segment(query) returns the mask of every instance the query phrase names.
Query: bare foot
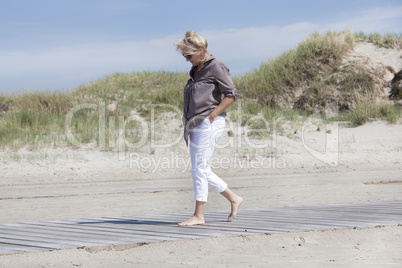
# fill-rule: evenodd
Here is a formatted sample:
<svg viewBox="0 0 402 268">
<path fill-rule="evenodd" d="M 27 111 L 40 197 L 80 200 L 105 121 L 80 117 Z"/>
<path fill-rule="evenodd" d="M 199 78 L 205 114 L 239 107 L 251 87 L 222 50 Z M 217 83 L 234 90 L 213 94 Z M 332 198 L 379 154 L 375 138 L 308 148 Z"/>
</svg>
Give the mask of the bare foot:
<svg viewBox="0 0 402 268">
<path fill-rule="evenodd" d="M 240 207 L 243 201 L 243 198 L 241 197 L 239 197 L 234 200 L 236 201 L 231 202 L 231 213 L 228 218 L 228 222 L 234 221 L 233 220 L 237 215 L 238 208 Z"/>
<path fill-rule="evenodd" d="M 191 218 L 183 222 L 178 223 L 178 226 L 187 226 L 200 225 L 204 225 L 205 223 L 205 222 L 204 218 L 200 218 L 195 216 L 192 216 Z"/>
</svg>

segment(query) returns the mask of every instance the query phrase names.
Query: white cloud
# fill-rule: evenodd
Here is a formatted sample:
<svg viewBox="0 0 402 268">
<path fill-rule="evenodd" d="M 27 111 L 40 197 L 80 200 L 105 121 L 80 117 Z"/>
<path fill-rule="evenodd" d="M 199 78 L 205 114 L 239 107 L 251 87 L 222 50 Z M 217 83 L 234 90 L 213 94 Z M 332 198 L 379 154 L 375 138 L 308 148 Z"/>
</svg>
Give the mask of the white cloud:
<svg viewBox="0 0 402 268">
<path fill-rule="evenodd" d="M 191 66 L 175 51 L 174 42 L 182 36 L 178 35 L 138 42 L 94 43 L 54 48 L 44 51 L 0 51 L 0 70 L 1 80 L 0 91 L 6 90 L 5 85 L 14 85 L 6 87 L 14 89 L 31 86 L 35 84 L 33 80 L 35 76 L 41 77 L 41 82 L 46 83 L 45 76 L 58 77 L 60 86 L 68 88 L 75 86 L 77 79 L 89 81 L 114 72 L 129 72 L 147 70 L 158 70 L 187 71 Z M 397 8 L 379 8 L 362 12 L 360 17 L 327 25 L 315 25 L 308 22 L 302 22 L 281 27 L 267 26 L 217 30 L 199 32 L 208 39 L 210 52 L 227 64 L 234 74 L 257 68 L 261 62 L 273 57 L 278 56 L 281 52 L 294 47 L 309 34 L 316 30 L 323 31 L 330 29 L 343 30 L 349 27 L 356 31 L 363 31 L 368 32 L 398 29 L 400 32 L 400 23 L 394 23 L 402 18 L 402 6 Z M 49 88 L 44 83 L 41 88 Z"/>
<path fill-rule="evenodd" d="M 292 47 L 299 42 L 309 33 L 314 30 L 315 25 L 308 23 L 298 23 L 281 27 L 274 27 L 270 26 L 262 27 L 253 27 L 238 29 L 231 29 L 219 31 L 208 31 L 200 32 L 209 40 L 211 51 L 217 54 L 224 59 L 229 60 L 265 60 L 271 57 L 276 56 L 281 52 Z"/>
<path fill-rule="evenodd" d="M 4 75 L 26 75 L 65 72 L 80 72 L 84 71 L 88 72 L 95 71 L 115 71 L 135 69 L 145 69 L 165 65 L 175 56 L 172 38 L 168 37 L 163 39 L 140 42 L 99 43 L 86 44 L 67 47 L 61 47 L 39 52 L 34 52 L 22 51 L 12 52 L 0 51 L 0 62 L 7 63 L 0 65 L 0 73 Z"/>
<path fill-rule="evenodd" d="M 337 22 L 325 27 L 336 30 L 342 30 L 348 27 L 352 29 L 356 32 L 363 31 L 366 33 L 373 33 L 371 32 L 383 33 L 387 32 L 400 33 L 401 31 L 402 17 L 402 6 L 395 8 L 378 8 L 367 10 L 361 12 L 361 16 L 348 20 Z"/>
</svg>

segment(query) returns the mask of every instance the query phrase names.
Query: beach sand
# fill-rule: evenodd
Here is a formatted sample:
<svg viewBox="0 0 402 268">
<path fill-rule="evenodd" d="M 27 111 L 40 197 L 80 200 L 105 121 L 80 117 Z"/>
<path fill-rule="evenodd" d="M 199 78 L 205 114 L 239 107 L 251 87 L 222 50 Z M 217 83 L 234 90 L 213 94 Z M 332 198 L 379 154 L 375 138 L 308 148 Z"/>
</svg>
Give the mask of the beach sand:
<svg viewBox="0 0 402 268">
<path fill-rule="evenodd" d="M 326 125 L 312 122 L 299 126 L 284 126 L 291 135 L 280 135 L 265 141 L 271 147 L 263 150 L 253 148 L 247 144 L 215 149 L 213 170 L 226 181 L 233 190 L 246 199 L 241 208 L 246 209 L 289 206 L 402 200 L 402 125 L 375 121 L 353 129 L 337 123 Z M 16 152 L 9 151 L 0 153 L 1 173 L 0 208 L 0 223 L 57 220 L 112 216 L 180 213 L 193 211 L 194 205 L 190 167 L 186 163 L 189 153 L 181 140 L 173 149 L 158 149 L 149 154 L 145 151 L 127 151 L 119 161 L 119 153 L 67 148 L 45 149 L 38 151 L 21 150 Z M 373 228 L 314 231 L 293 233 L 254 235 L 243 237 L 225 237 L 162 242 L 97 251 L 74 249 L 4 255 L 0 256 L 0 267 L 152 267 L 156 265 L 164 267 L 330 267 L 402 267 L 402 226 L 373 226 Z M 229 205 L 224 198 L 211 192 L 207 205 L 208 211 L 229 209 Z"/>
</svg>

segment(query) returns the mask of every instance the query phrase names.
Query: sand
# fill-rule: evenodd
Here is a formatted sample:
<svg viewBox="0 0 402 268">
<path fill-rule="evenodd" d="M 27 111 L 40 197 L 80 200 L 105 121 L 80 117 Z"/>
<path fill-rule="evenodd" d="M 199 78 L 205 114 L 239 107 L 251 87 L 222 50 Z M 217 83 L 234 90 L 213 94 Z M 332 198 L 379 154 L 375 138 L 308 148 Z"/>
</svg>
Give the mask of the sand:
<svg viewBox="0 0 402 268">
<path fill-rule="evenodd" d="M 380 228 L 336 230 L 249 236 L 243 237 L 233 237 L 153 243 L 125 250 L 118 251 L 114 250 L 95 252 L 89 252 L 83 249 L 77 249 L 16 255 L 0 257 L 3 267 L 400 267 L 402 257 L 397 255 L 402 251 L 402 244 L 394 242 L 402 239 L 402 227 L 384 227 Z"/>
</svg>

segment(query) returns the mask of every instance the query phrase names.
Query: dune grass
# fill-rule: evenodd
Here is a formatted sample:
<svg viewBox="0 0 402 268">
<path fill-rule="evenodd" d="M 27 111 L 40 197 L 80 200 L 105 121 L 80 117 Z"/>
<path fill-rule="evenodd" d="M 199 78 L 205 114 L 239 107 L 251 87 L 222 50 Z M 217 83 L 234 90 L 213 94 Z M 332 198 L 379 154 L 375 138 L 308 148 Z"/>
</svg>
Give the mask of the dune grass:
<svg viewBox="0 0 402 268">
<path fill-rule="evenodd" d="M 350 31 L 339 33 L 330 31 L 325 34 L 314 33 L 297 47 L 284 53 L 278 57 L 262 64 L 259 69 L 242 76 L 235 79 L 236 84 L 240 92 L 244 92 L 245 97 L 252 99 L 256 99 L 262 105 L 278 106 L 280 101 L 279 99 L 284 91 L 292 91 L 305 84 L 313 84 L 320 80 L 320 76 L 322 72 L 330 72 L 340 64 L 341 59 L 345 52 L 352 48 L 354 43 L 354 34 Z"/>
<path fill-rule="evenodd" d="M 132 142 L 136 142 L 141 134 L 140 123 L 136 118 L 143 118 L 147 123 L 153 115 L 157 117 L 162 113 L 176 113 L 179 118 L 183 103 L 182 89 L 188 79 L 188 73 L 158 72 L 143 72 L 127 74 L 117 73 L 83 85 L 70 92 L 51 91 L 19 92 L 12 95 L 0 95 L 0 103 L 5 110 L 0 112 L 0 148 L 17 149 L 25 147 L 32 150 L 44 147 L 72 146 L 66 134 L 66 119 L 71 111 L 76 110 L 68 127 L 75 140 L 87 144 L 96 144 L 98 149 L 101 143 L 114 146 L 105 146 L 101 149 L 110 150 L 114 149 L 120 125 L 125 123 L 125 138 Z M 332 75 L 339 71 L 342 58 L 353 46 L 356 41 L 362 39 L 380 43 L 384 46 L 400 44 L 401 35 L 385 35 L 387 36 L 356 34 L 350 31 L 340 32 L 314 33 L 296 47 L 263 64 L 259 68 L 241 76 L 233 77 L 233 81 L 241 94 L 241 97 L 228 111 L 244 125 L 251 118 L 259 116 L 265 120 L 253 120 L 249 127 L 257 129 L 263 127 L 264 121 L 271 121 L 280 118 L 291 121 L 303 120 L 313 112 L 305 107 L 293 107 L 291 102 L 299 90 L 311 107 L 319 106 L 332 97 L 335 88 L 349 99 L 372 92 L 373 82 L 371 77 L 358 71 L 344 69 L 345 75 L 341 78 Z M 401 107 L 390 104 L 376 104 L 368 99 L 361 99 L 355 108 L 337 115 L 334 120 L 351 121 L 355 126 L 372 118 L 384 119 L 391 123 L 397 122 L 401 117 Z M 356 95 L 348 95 L 352 90 Z M 130 122 L 124 122 L 129 118 L 133 118 Z M 321 113 L 326 119 L 328 114 Z"/>
<path fill-rule="evenodd" d="M 181 74 L 165 72 L 142 72 L 144 73 L 121 74 L 117 73 L 91 83 L 85 84 L 70 92 L 43 92 L 39 91 L 31 92 L 21 92 L 11 95 L 5 95 L 1 96 L 0 102 L 12 107 L 0 120 L 0 147 L 14 149 L 25 147 L 34 149 L 43 146 L 63 146 L 69 144 L 66 134 L 66 115 L 74 109 L 77 109 L 71 121 L 71 129 L 75 139 L 82 143 L 88 143 L 99 141 L 99 119 L 104 117 L 105 133 L 118 131 L 119 118 L 125 119 L 133 114 L 137 114 L 148 119 L 151 115 L 151 104 L 167 104 L 181 108 L 183 100 L 181 91 L 188 78 L 186 74 Z M 154 107 L 154 112 L 158 113 L 171 110 L 161 105 Z M 136 121 L 127 123 L 126 128 L 131 130 L 137 126 Z M 127 131 L 125 137 L 133 135 L 131 142 L 136 139 L 133 131 Z M 105 135 L 107 144 L 112 135 Z M 85 108 L 84 104 L 90 104 L 92 108 Z"/>
<path fill-rule="evenodd" d="M 392 124 L 396 123 L 401 119 L 402 115 L 402 110 L 400 106 L 394 105 L 390 103 L 379 103 L 365 101 L 359 103 L 356 108 L 352 111 L 347 113 L 343 113 L 338 116 L 331 119 L 332 120 L 340 121 L 349 122 L 350 126 L 355 127 L 362 125 L 371 120 L 384 120 Z"/>
<path fill-rule="evenodd" d="M 380 47 L 391 48 L 402 49 L 402 34 L 390 33 L 383 34 L 373 33 L 367 34 L 363 32 L 358 32 L 355 36 L 357 40 L 370 42 L 375 44 Z"/>
</svg>

